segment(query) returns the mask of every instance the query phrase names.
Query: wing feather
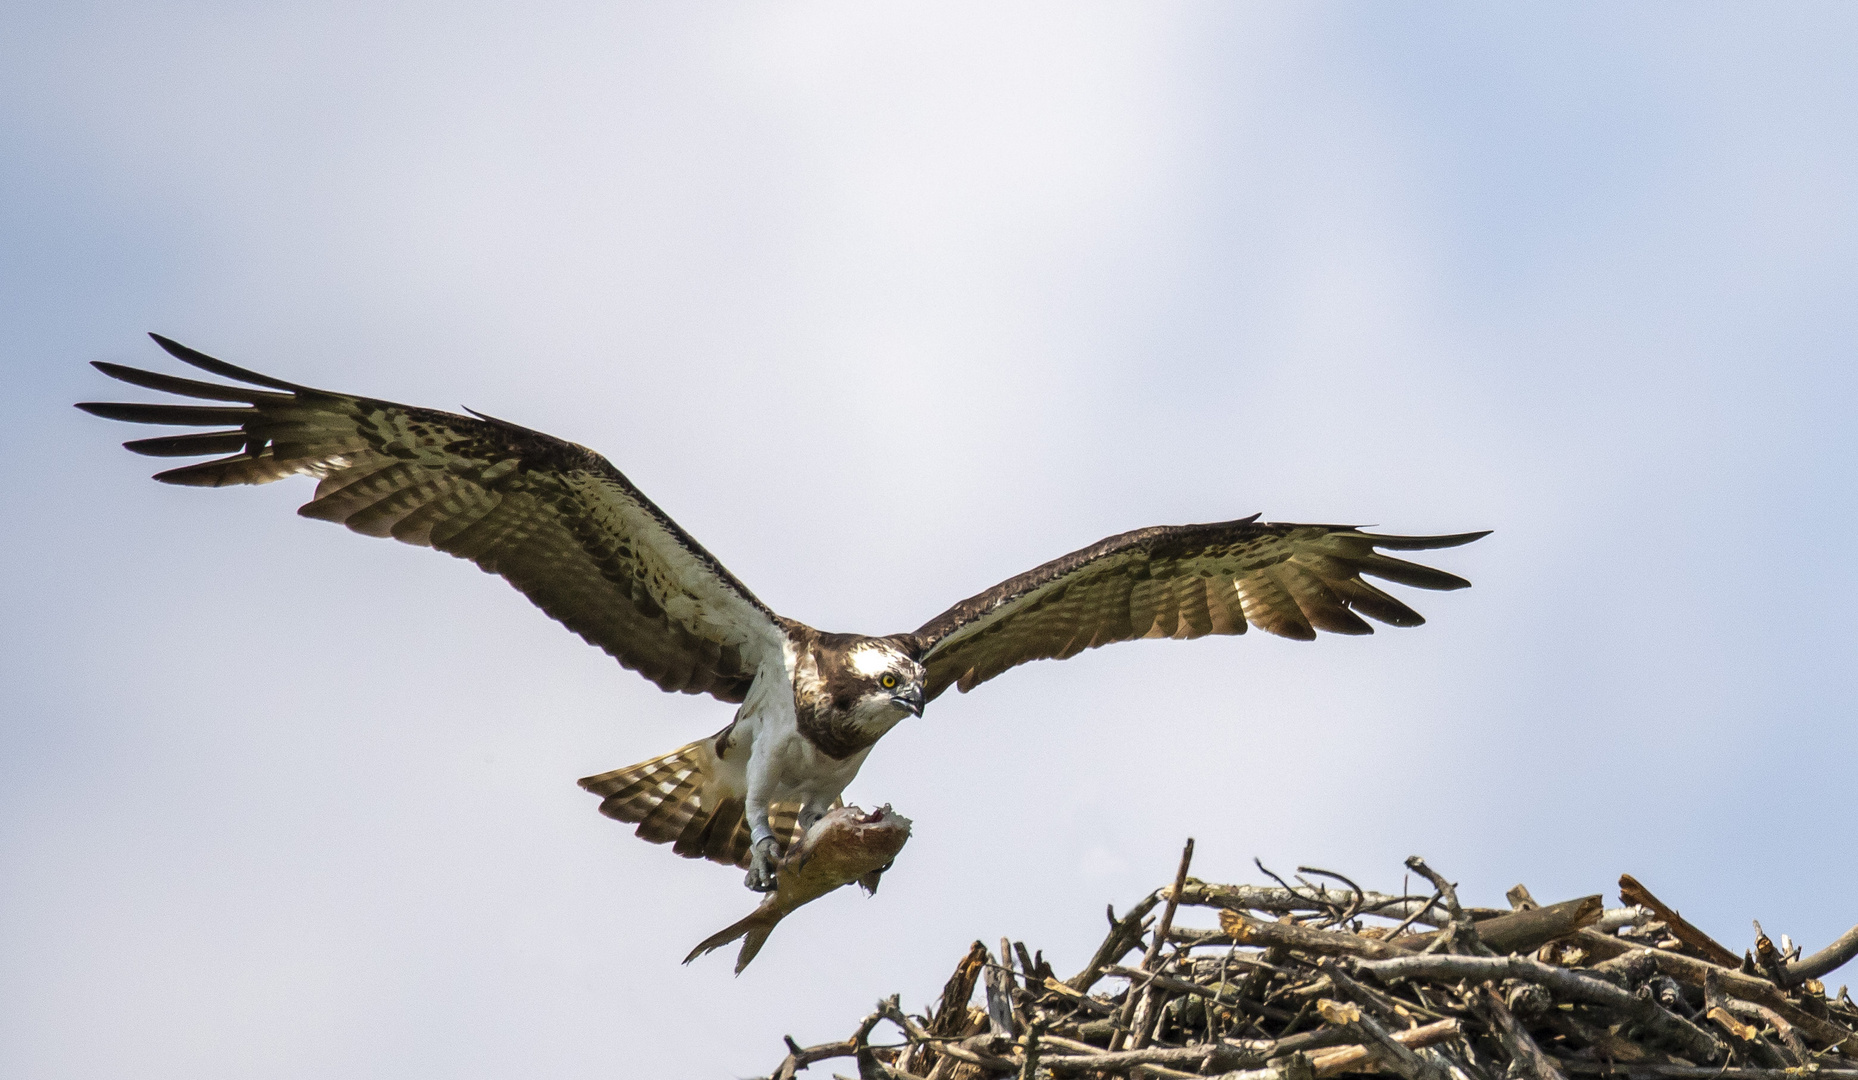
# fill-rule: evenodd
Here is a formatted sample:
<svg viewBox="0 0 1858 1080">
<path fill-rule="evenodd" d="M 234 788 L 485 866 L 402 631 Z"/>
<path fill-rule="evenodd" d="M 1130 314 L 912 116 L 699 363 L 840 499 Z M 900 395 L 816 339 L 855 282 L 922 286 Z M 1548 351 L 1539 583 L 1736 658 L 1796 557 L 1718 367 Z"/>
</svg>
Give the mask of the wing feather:
<svg viewBox="0 0 1858 1080">
<path fill-rule="evenodd" d="M 1203 579 L 1196 576 L 1177 578 L 1175 591 L 1179 600 L 1180 621 L 1176 629 L 1175 637 L 1185 639 L 1197 638 L 1209 634 L 1212 630 L 1213 622 Z"/>
<path fill-rule="evenodd" d="M 1270 568 L 1269 573 L 1298 606 L 1303 616 L 1315 630 L 1351 635 L 1372 634 L 1372 628 L 1347 608 L 1331 588 L 1318 576 L 1292 558 Z"/>
<path fill-rule="evenodd" d="M 218 426 L 242 424 L 254 416 L 256 409 L 227 407 L 138 403 L 115 403 L 88 402 L 78 404 L 78 408 L 97 416 L 126 422 L 180 426 Z"/>
<path fill-rule="evenodd" d="M 256 404 L 262 401 L 279 402 L 288 401 L 289 395 L 214 384 L 160 373 L 150 372 L 106 362 L 97 362 L 93 365 L 112 378 L 141 387 L 199 399 L 242 402 L 248 404 Z"/>
<path fill-rule="evenodd" d="M 248 444 L 248 438 L 243 431 L 218 431 L 126 441 L 123 446 L 135 453 L 147 456 L 168 457 L 200 456 L 206 454 L 227 454 L 242 451 Z"/>
<path fill-rule="evenodd" d="M 741 702 L 763 657 L 786 638 L 777 617 L 605 459 L 577 445 L 502 420 L 442 412 L 309 388 L 256 374 L 157 336 L 154 340 L 178 359 L 223 377 L 268 389 L 221 385 L 111 364 L 96 364 L 105 374 L 129 384 L 188 397 L 245 404 L 196 406 L 161 403 L 84 403 L 78 407 L 101 417 L 131 422 L 233 429 L 134 440 L 124 445 L 139 453 L 168 457 L 229 454 L 157 474 L 166 483 L 207 487 L 270 482 L 295 474 L 317 478 L 316 495 L 298 511 L 307 517 L 342 523 L 357 533 L 437 548 L 504 577 L 552 617 L 664 688 Z M 652 825 L 680 837 L 688 823 L 666 819 Z"/>
<path fill-rule="evenodd" d="M 1142 566 L 1139 574 L 1134 573 L 1137 567 L 1130 568 L 1133 580 L 1131 593 L 1132 623 L 1146 627 L 1142 636 L 1146 638 L 1166 638 L 1174 636 L 1179 615 L 1177 599 L 1172 595 L 1171 583 L 1165 580 L 1157 580 L 1147 566 Z"/>
<path fill-rule="evenodd" d="M 1484 532 L 1436 536 L 1386 536 L 1349 526 L 1264 523 L 1254 517 L 1216 524 L 1154 527 L 1114 536 L 1018 576 L 958 604 L 918 629 L 913 637 L 929 675 L 927 694 L 932 699 L 953 685 L 965 692 L 1013 667 L 1037 659 L 1062 658 L 1109 643 L 1144 638 L 1192 638 L 1210 634 L 1237 635 L 1254 625 L 1278 635 L 1309 641 L 1320 631 L 1344 634 L 1372 633 L 1360 614 L 1396 626 L 1417 626 L 1425 620 L 1402 602 L 1361 579 L 1364 574 L 1420 588 L 1446 590 L 1468 586 L 1462 577 L 1378 553 L 1376 549 L 1427 550 L 1459 546 L 1488 534 Z"/>
<path fill-rule="evenodd" d="M 1408 561 L 1375 554 L 1360 559 L 1360 573 L 1414 587 L 1435 590 L 1449 590 L 1467 587 L 1470 583 L 1461 577 Z"/>
<path fill-rule="evenodd" d="M 1209 632 L 1216 635 L 1242 635 L 1248 628 L 1237 593 L 1225 580 L 1210 575 L 1201 579 L 1212 621 Z"/>
<path fill-rule="evenodd" d="M 1330 582 L 1332 587 L 1350 608 L 1388 625 L 1407 628 L 1423 625 L 1426 619 L 1405 603 L 1367 582 L 1356 579 Z"/>
<path fill-rule="evenodd" d="M 1277 579 L 1274 567 L 1267 567 L 1238 580 L 1234 585 L 1241 595 L 1242 611 L 1248 621 L 1271 633 L 1299 640 L 1314 640 L 1316 633 L 1293 598 Z"/>
<path fill-rule="evenodd" d="M 257 454 L 246 453 L 168 470 L 154 475 L 154 479 L 166 483 L 187 486 L 212 487 L 267 483 L 304 472 L 316 467 L 318 462 L 281 458 L 268 448 Z"/>
</svg>

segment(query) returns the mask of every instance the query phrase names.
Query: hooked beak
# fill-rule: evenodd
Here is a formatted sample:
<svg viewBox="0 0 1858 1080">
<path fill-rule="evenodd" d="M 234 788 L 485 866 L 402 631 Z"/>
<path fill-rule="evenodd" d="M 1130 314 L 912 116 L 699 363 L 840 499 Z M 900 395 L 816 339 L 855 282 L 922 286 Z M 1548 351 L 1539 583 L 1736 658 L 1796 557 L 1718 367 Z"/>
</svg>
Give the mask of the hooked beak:
<svg viewBox="0 0 1858 1080">
<path fill-rule="evenodd" d="M 893 696 L 892 700 L 912 715 L 919 718 L 922 714 L 925 703 L 923 689 L 919 686 L 911 686 L 903 689 Z"/>
</svg>

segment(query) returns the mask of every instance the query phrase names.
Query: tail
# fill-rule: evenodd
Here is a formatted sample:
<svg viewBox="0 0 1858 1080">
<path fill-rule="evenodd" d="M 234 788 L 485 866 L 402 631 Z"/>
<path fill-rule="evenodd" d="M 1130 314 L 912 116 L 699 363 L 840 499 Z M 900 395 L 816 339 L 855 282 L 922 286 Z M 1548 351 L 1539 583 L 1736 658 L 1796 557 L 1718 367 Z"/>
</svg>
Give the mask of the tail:
<svg viewBox="0 0 1858 1080">
<path fill-rule="evenodd" d="M 739 975 L 758 953 L 782 916 L 759 907 L 755 912 L 699 943 L 682 962 L 687 965 L 697 958 L 740 938 L 744 939 L 734 967 L 734 973 Z"/>
<path fill-rule="evenodd" d="M 749 837 L 742 798 L 728 793 L 716 775 L 716 758 L 712 739 L 704 739 L 647 761 L 578 781 L 583 788 L 603 798 L 600 813 L 624 822 L 637 823 L 636 835 L 652 843 L 673 843 L 675 854 L 689 858 L 704 858 L 730 865 L 747 865 Z"/>
<path fill-rule="evenodd" d="M 636 835 L 652 843 L 673 843 L 675 854 L 746 868 L 749 862 L 750 828 L 744 811 L 745 800 L 723 777 L 713 737 L 685 745 L 665 755 L 607 773 L 580 779 L 579 786 L 603 798 L 599 811 L 609 817 L 638 825 Z M 782 801 L 769 806 L 769 826 L 784 850 L 800 840 L 798 821 L 801 803 Z"/>
</svg>

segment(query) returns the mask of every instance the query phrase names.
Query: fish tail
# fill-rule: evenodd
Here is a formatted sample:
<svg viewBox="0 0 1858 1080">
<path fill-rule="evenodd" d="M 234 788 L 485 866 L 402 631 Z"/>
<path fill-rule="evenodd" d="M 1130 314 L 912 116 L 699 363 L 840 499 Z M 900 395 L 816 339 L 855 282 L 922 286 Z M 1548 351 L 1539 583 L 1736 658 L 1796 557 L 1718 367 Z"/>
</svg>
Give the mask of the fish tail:
<svg viewBox="0 0 1858 1080">
<path fill-rule="evenodd" d="M 688 954 L 683 963 L 687 965 L 699 957 L 717 949 L 739 938 L 745 939 L 738 956 L 734 971 L 738 976 L 759 951 L 780 917 L 757 910 L 746 917 L 703 940 Z"/>
<path fill-rule="evenodd" d="M 773 922 L 749 929 L 745 935 L 734 969 L 734 974 L 739 975 L 758 953 L 773 930 Z"/>
</svg>

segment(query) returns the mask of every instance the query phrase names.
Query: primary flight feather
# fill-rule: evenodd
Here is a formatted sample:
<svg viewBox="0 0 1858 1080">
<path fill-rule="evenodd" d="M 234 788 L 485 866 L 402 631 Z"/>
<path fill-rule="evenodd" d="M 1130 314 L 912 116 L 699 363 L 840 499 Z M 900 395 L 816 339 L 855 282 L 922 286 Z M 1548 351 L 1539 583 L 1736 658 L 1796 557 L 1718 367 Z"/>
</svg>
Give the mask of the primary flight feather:
<svg viewBox="0 0 1858 1080">
<path fill-rule="evenodd" d="M 1291 638 L 1372 632 L 1362 615 L 1399 627 L 1425 620 L 1362 576 L 1430 590 L 1468 586 L 1460 577 L 1380 552 L 1457 547 L 1487 533 L 1411 537 L 1371 534 L 1349 526 L 1265 523 L 1253 517 L 1215 524 L 1152 527 L 1110 537 L 970 597 L 911 632 L 877 636 L 825 633 L 774 613 L 603 457 L 581 446 L 482 414 L 466 416 L 296 385 L 225 363 L 157 335 L 151 337 L 182 362 L 245 386 L 206 382 L 100 362 L 104 374 L 133 385 L 219 404 L 81 403 L 78 408 L 114 420 L 212 430 L 127 441 L 130 451 L 158 457 L 222 456 L 156 474 L 165 483 L 207 487 L 265 483 L 302 473 L 318 478 L 315 496 L 298 513 L 463 557 L 509 581 L 552 617 L 668 692 L 704 693 L 739 706 L 727 728 L 664 756 L 580 782 L 603 799 L 602 812 L 637 825 L 640 837 L 674 844 L 678 853 L 747 867 L 750 888 L 771 889 L 780 850 L 832 808 L 880 736 L 953 685 L 965 692 L 1019 664 L 1126 640 L 1244 633 L 1249 624 Z"/>
</svg>

